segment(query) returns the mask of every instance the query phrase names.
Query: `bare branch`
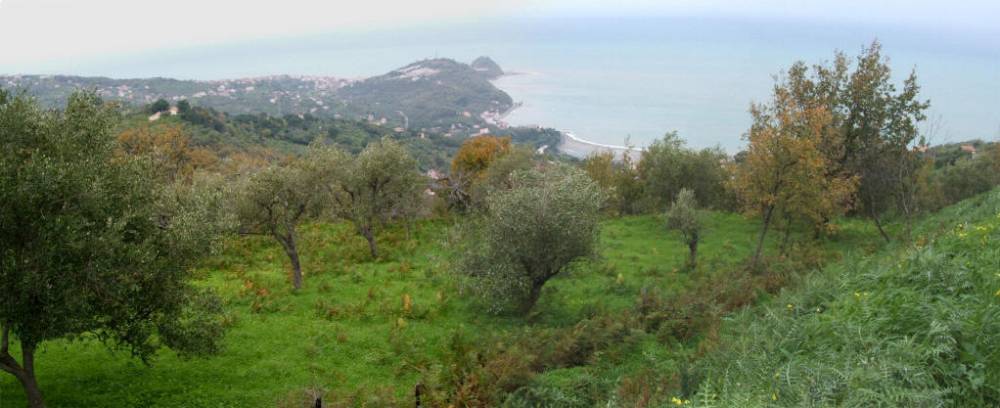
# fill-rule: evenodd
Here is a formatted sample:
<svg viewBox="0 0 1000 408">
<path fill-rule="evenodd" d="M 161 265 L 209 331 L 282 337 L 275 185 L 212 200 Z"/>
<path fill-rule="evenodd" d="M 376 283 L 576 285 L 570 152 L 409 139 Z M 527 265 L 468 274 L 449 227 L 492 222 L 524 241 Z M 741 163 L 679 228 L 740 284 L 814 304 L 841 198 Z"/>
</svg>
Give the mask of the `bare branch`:
<svg viewBox="0 0 1000 408">
<path fill-rule="evenodd" d="M 19 378 L 24 373 L 16 360 L 8 354 L 9 346 L 9 326 L 5 325 L 2 328 L 2 340 L 0 340 L 0 370 L 7 372 Z"/>
</svg>

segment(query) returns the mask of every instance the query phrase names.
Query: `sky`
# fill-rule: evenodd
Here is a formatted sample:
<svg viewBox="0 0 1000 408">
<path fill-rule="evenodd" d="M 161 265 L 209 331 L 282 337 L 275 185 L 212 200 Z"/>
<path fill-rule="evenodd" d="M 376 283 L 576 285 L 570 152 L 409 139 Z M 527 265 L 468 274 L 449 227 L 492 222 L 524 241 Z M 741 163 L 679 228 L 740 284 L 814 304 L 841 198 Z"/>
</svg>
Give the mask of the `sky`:
<svg viewBox="0 0 1000 408">
<path fill-rule="evenodd" d="M 0 0 L 0 71 L 27 71 L 47 63 L 62 63 L 83 58 L 107 58 L 162 49 L 176 49 L 336 32 L 380 30 L 394 28 L 472 22 L 505 17 L 526 18 L 617 16 L 690 16 L 765 18 L 783 17 L 815 20 L 910 25 L 933 29 L 995 31 L 993 19 L 1000 14 L 1000 0 L 959 0 L 946 2 L 938 0 L 712 0 L 516 0 L 490 1 L 450 0 L 334 0 L 330 1 L 278 0 Z"/>
</svg>

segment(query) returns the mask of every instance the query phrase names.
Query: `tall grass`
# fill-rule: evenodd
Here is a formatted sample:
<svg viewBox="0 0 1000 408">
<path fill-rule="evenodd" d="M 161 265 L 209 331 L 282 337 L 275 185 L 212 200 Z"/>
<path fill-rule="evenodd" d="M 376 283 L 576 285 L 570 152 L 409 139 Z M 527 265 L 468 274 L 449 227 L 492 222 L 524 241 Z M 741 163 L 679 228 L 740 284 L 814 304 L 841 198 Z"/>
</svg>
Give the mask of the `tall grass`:
<svg viewBox="0 0 1000 408">
<path fill-rule="evenodd" d="M 805 279 L 802 284 L 779 295 L 766 304 L 737 314 L 724 327 L 719 349 L 700 361 L 696 369 L 699 391 L 691 398 L 697 406 L 817 406 L 1000 407 L 1000 189 L 964 202 L 926 220 L 914 230 L 917 236 L 915 244 L 896 244 L 873 256 L 852 253 L 845 261 Z"/>
</svg>

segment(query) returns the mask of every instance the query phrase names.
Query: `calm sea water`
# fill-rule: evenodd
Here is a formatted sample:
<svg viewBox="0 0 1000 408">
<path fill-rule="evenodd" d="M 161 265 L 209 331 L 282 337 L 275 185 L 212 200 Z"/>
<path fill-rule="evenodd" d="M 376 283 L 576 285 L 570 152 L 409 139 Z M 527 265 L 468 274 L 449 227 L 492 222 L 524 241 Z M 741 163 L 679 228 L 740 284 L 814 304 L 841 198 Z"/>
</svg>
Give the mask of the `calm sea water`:
<svg viewBox="0 0 1000 408">
<path fill-rule="evenodd" d="M 836 48 L 853 55 L 876 37 L 882 42 L 898 80 L 916 68 L 924 97 L 931 99 L 930 119 L 925 127 L 935 143 L 975 138 L 990 139 L 1000 137 L 1000 33 L 929 30 L 890 26 L 870 26 L 812 22 L 798 23 L 776 20 L 660 19 L 598 19 L 479 21 L 445 27 L 421 27 L 388 31 L 315 36 L 143 54 L 44 67 L 50 73 L 128 77 L 160 76 L 199 79 L 211 79 L 280 74 L 362 77 L 380 74 L 424 57 L 448 57 L 467 62 L 480 55 L 492 56 L 505 70 L 518 72 L 495 82 L 524 105 L 507 118 L 512 124 L 537 124 L 575 132 L 579 137 L 603 143 L 622 144 L 627 140 L 640 147 L 674 129 L 694 147 L 720 146 L 733 153 L 744 145 L 741 136 L 749 124 L 749 102 L 766 98 L 773 83 L 772 76 L 798 59 L 814 62 L 831 59 Z"/>
</svg>

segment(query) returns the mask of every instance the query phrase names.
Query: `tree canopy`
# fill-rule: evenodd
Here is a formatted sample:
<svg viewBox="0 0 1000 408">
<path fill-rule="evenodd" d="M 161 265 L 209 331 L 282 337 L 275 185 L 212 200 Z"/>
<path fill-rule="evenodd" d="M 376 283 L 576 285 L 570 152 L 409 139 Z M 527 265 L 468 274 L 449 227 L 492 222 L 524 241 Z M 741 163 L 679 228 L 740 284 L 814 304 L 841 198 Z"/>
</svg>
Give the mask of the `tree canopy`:
<svg viewBox="0 0 1000 408">
<path fill-rule="evenodd" d="M 418 170 L 416 162 L 401 144 L 390 138 L 384 138 L 370 144 L 357 156 L 343 167 L 343 175 L 333 180 L 331 190 L 335 215 L 352 223 L 360 235 L 367 240 L 372 258 L 378 258 L 378 250 L 376 238 L 378 229 L 383 225 L 395 219 L 410 219 L 419 209 L 422 195 L 429 185 L 424 177 Z"/>
<path fill-rule="evenodd" d="M 494 311 L 506 310 L 512 306 L 522 314 L 528 313 L 537 301 L 546 282 L 561 272 L 574 260 L 592 255 L 597 240 L 599 213 L 603 196 L 598 186 L 583 171 L 563 165 L 554 165 L 542 171 L 538 170 L 521 171 L 513 174 L 511 190 L 496 190 L 488 197 L 486 215 L 468 225 L 467 234 L 462 238 L 467 246 L 458 264 L 458 269 L 469 277 Z"/>
<path fill-rule="evenodd" d="M 219 200 L 169 201 L 168 187 L 158 183 L 146 159 L 114 155 L 115 145 L 112 129 L 117 120 L 116 112 L 91 93 L 74 93 L 63 112 L 41 111 L 32 99 L 0 91 L 0 220 L 0 329 L 2 333 L 0 368 L 16 377 L 23 384 L 32 408 L 45 405 L 34 374 L 34 354 L 40 342 L 89 333 L 105 341 L 109 346 L 125 348 L 145 361 L 162 345 L 177 347 L 181 352 L 202 353 L 216 351 L 221 328 L 211 314 L 218 311 L 209 295 L 200 294 L 188 284 L 189 268 L 209 250 L 218 233 L 208 226 L 217 224 L 208 218 Z M 19 341 L 22 354 L 20 363 L 9 354 L 10 341 Z"/>
</svg>

